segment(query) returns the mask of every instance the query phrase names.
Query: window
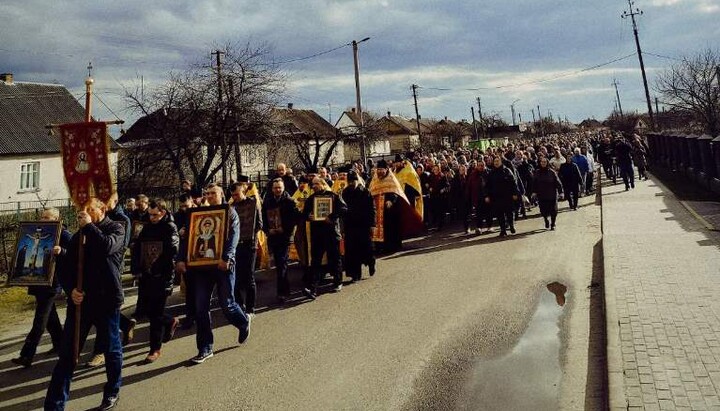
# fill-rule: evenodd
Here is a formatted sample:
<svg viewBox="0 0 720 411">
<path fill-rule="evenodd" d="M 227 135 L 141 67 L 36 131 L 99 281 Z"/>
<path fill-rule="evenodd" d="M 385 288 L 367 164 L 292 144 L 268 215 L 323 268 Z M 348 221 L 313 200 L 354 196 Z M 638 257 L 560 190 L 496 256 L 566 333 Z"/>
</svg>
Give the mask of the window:
<svg viewBox="0 0 720 411">
<path fill-rule="evenodd" d="M 23 191 L 34 190 L 39 189 L 39 182 L 40 162 L 30 162 L 21 164 L 20 186 L 20 190 Z"/>
</svg>

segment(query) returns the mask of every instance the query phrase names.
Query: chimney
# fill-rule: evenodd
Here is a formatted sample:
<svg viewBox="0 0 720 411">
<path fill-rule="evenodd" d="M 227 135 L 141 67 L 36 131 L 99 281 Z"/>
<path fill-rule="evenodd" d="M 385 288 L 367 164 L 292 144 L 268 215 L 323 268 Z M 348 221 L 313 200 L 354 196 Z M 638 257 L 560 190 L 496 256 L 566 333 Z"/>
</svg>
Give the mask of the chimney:
<svg viewBox="0 0 720 411">
<path fill-rule="evenodd" d="M 9 85 L 12 84 L 13 84 L 13 74 L 11 73 L 3 73 L 1 74 L 0 75 L 0 81 L 2 81 Z"/>
<path fill-rule="evenodd" d="M 387 111 L 387 116 L 390 117 L 391 115 L 391 111 Z"/>
<path fill-rule="evenodd" d="M 293 109 L 293 103 L 288 103 L 287 106 L 288 109 Z"/>
<path fill-rule="evenodd" d="M 447 121 L 448 120 L 447 116 L 444 116 L 444 120 Z"/>
<path fill-rule="evenodd" d="M 351 113 L 355 113 L 356 112 L 356 108 L 351 108 Z"/>
</svg>

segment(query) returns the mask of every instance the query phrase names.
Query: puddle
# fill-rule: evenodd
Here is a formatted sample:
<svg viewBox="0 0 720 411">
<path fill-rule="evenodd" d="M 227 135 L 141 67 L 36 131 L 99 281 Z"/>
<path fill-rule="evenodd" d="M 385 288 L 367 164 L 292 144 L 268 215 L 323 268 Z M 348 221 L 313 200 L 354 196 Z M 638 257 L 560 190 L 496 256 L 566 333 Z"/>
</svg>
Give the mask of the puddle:
<svg viewBox="0 0 720 411">
<path fill-rule="evenodd" d="M 559 357 L 560 353 L 560 329 L 558 323 L 559 318 L 562 313 L 565 302 L 567 287 L 556 282 L 547 285 L 547 289 L 543 289 L 538 306 L 525 333 L 511 352 L 502 357 L 490 360 L 483 360 L 476 363 L 457 403 L 457 410 L 554 410 L 558 409 L 558 392 L 560 384 L 561 372 Z"/>
</svg>

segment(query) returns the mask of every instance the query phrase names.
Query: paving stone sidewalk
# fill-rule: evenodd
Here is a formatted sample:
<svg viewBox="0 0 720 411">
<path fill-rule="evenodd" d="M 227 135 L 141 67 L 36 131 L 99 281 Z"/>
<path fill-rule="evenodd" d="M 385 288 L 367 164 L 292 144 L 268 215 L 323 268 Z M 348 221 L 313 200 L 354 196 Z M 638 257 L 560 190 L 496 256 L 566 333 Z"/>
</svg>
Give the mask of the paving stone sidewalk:
<svg viewBox="0 0 720 411">
<path fill-rule="evenodd" d="M 622 183 L 603 188 L 603 242 L 608 333 L 608 363 L 611 409 L 637 410 L 720 410 L 720 233 L 710 230 L 686 209 L 674 195 L 657 180 L 636 182 L 636 188 L 626 192 Z"/>
</svg>

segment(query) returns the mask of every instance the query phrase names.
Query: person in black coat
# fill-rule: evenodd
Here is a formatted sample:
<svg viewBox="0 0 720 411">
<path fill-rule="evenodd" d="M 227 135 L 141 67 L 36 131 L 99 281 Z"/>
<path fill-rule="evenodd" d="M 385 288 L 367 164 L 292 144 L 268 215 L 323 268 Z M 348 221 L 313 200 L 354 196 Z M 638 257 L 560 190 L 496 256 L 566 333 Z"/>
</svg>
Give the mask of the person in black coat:
<svg viewBox="0 0 720 411">
<path fill-rule="evenodd" d="M 466 165 L 459 165 L 457 174 L 452 179 L 450 192 L 451 198 L 451 202 L 455 207 L 458 213 L 458 217 L 462 220 L 465 233 L 470 234 L 470 221 L 472 206 L 468 195 L 469 187 L 469 182 L 470 182 Z"/>
<path fill-rule="evenodd" d="M 288 173 L 287 167 L 284 163 L 277 164 L 276 174 L 269 181 L 264 193 L 263 200 L 272 196 L 273 194 L 273 183 L 278 177 L 282 180 L 284 185 L 284 189 L 291 197 L 298 189 L 298 183 L 292 175 Z"/>
<path fill-rule="evenodd" d="M 262 210 L 263 229 L 268 237 L 268 245 L 273 256 L 277 272 L 277 296 L 281 303 L 285 302 L 290 293 L 290 287 L 287 275 L 288 265 L 288 254 L 290 242 L 299 214 L 295 201 L 285 190 L 284 182 L 280 177 L 272 181 L 271 192 L 264 200 Z"/>
<path fill-rule="evenodd" d="M 372 229 L 376 224 L 376 210 L 372 196 L 367 188 L 359 184 L 358 176 L 355 171 L 349 171 L 348 176 L 348 186 L 342 191 L 341 195 L 347 206 L 347 212 L 343 219 L 345 235 L 345 255 L 344 260 L 346 273 L 356 282 L 362 278 L 362 264 L 368 265 L 370 276 L 375 274 L 375 258 L 373 253 L 372 236 Z"/>
<path fill-rule="evenodd" d="M 635 189 L 633 163 L 632 158 L 633 148 L 623 137 L 616 142 L 615 151 L 616 154 L 621 177 L 625 186 L 625 190 L 627 191 L 631 188 Z"/>
<path fill-rule="evenodd" d="M 51 286 L 43 286 L 37 285 L 28 287 L 28 294 L 33 295 L 36 301 L 34 318 L 32 327 L 26 338 L 18 358 L 13 358 L 11 362 L 26 367 L 30 367 L 41 338 L 46 329 L 50 335 L 52 343 L 52 351 L 59 352 L 63 335 L 62 326 L 56 310 L 55 299 L 62 291 L 61 284 L 67 277 L 68 268 L 66 262 L 67 249 L 71 239 L 71 233 L 63 226 L 60 237 L 59 245 L 54 247 L 52 251 L 55 261 L 55 273 L 53 277 Z M 58 209 L 53 208 L 44 210 L 41 216 L 41 221 L 59 221 L 60 215 Z M 25 256 L 19 254 L 18 259 L 21 265 L 25 260 Z"/>
<path fill-rule="evenodd" d="M 176 225 L 171 221 L 171 217 L 164 200 L 154 200 L 149 202 L 148 213 L 149 222 L 143 228 L 133 245 L 131 265 L 131 271 L 139 278 L 138 295 L 138 300 L 143 305 L 142 310 L 150 320 L 150 351 L 145 359 L 145 363 L 151 363 L 158 359 L 161 351 L 162 343 L 170 340 L 179 323 L 177 319 L 165 313 L 166 300 L 172 294 L 174 273 L 174 262 L 179 249 L 180 240 Z"/>
<path fill-rule="evenodd" d="M 247 197 L 246 194 L 250 186 L 249 176 L 241 175 L 238 182 L 231 184 L 230 189 L 232 200 L 232 205 L 238 214 L 240 221 L 240 237 L 236 250 L 237 272 L 234 292 L 236 300 L 245 310 L 249 314 L 255 314 L 256 291 L 255 272 L 258 238 L 257 234 L 263 229 L 263 223 L 260 204 L 256 197 Z"/>
<path fill-rule="evenodd" d="M 556 220 L 558 212 L 558 193 L 563 190 L 562 184 L 556 172 L 550 167 L 547 158 L 541 157 L 539 161 L 539 167 L 536 171 L 532 183 L 533 191 L 533 195 L 538 201 L 541 215 L 543 216 L 545 227 L 554 230 L 556 226 Z"/>
<path fill-rule="evenodd" d="M 503 164 L 503 160 L 499 155 L 493 158 L 493 167 L 488 176 L 486 190 L 487 188 L 487 195 L 484 200 L 491 208 L 493 214 L 498 220 L 500 227 L 500 236 L 503 237 L 507 235 L 506 231 L 509 227 L 511 234 L 516 232 L 513 219 L 515 205 L 519 198 L 520 193 L 514 172 Z"/>
<path fill-rule="evenodd" d="M 561 165 L 558 173 L 563 186 L 563 190 L 568 201 L 569 208 L 573 210 L 577 210 L 580 187 L 582 183 L 582 176 L 578 167 L 575 163 L 572 162 L 572 157 L 568 155 L 566 158 L 566 162 Z"/>
<path fill-rule="evenodd" d="M 91 326 L 95 324 L 98 335 L 103 335 L 108 343 L 105 349 L 105 362 L 107 381 L 103 391 L 103 400 L 100 406 L 109 409 L 117 402 L 121 383 L 121 372 L 123 360 L 119 326 L 120 318 L 120 308 L 124 300 L 119 262 L 124 251 L 124 227 L 106 216 L 107 205 L 93 197 L 85 210 L 78 213 L 78 222 L 80 229 L 72 238 L 67 254 L 69 267 L 77 266 L 81 236 L 85 238 L 84 253 L 84 282 L 82 291 L 77 289 L 76 278 L 69 278 L 68 284 L 63 284 L 69 297 L 67 313 L 59 358 L 53 371 L 45 400 L 45 409 L 63 409 L 69 396 L 69 389 L 75 367 L 74 348 L 75 328 L 79 325 L 79 353 L 81 351 Z M 80 323 L 76 325 L 75 316 L 76 310 L 81 310 Z"/>
<path fill-rule="evenodd" d="M 322 273 L 322 264 L 323 256 L 327 253 L 328 266 L 334 279 L 334 292 L 342 290 L 342 269 L 340 255 L 340 242 L 341 238 L 340 221 L 347 211 L 347 206 L 341 197 L 329 190 L 325 190 L 323 186 L 323 178 L 315 177 L 312 181 L 313 194 L 309 196 L 305 203 L 303 213 L 303 219 L 310 222 L 311 264 L 313 275 L 312 279 L 307 279 L 303 292 L 310 298 L 315 300 Z M 316 204 L 321 198 L 328 198 L 331 202 L 331 212 L 323 218 L 314 213 L 320 209 Z"/>
</svg>

